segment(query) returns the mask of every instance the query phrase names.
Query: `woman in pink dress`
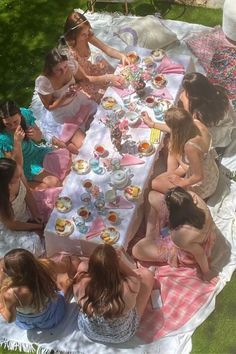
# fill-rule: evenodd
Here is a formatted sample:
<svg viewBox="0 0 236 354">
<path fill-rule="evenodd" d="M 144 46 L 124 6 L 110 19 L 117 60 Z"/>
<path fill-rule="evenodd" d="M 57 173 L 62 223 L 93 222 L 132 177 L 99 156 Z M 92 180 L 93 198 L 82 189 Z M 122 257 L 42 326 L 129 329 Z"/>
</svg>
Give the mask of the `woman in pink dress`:
<svg viewBox="0 0 236 354">
<path fill-rule="evenodd" d="M 215 226 L 208 208 L 204 201 L 193 192 L 187 192 L 179 186 L 170 190 L 164 195 L 154 191 L 149 192 L 149 201 L 151 208 L 148 217 L 146 236 L 135 245 L 132 252 L 137 259 L 144 261 L 152 261 L 160 263 L 167 263 L 174 267 L 185 266 L 199 266 L 204 279 L 210 279 L 211 273 L 209 261 L 216 237 Z"/>
<path fill-rule="evenodd" d="M 123 82 L 123 78 L 117 75 L 114 75 L 114 68 L 104 59 L 100 53 L 96 53 L 92 54 L 89 45 L 90 44 L 96 47 L 109 56 L 117 59 L 121 61 L 123 65 L 129 64 L 129 61 L 125 54 L 109 46 L 100 40 L 94 35 L 90 24 L 84 15 L 74 11 L 67 18 L 64 28 L 64 38 L 72 55 L 77 61 L 79 65 L 81 73 L 81 77 L 80 85 L 89 96 L 97 102 L 99 102 L 109 84 L 114 86 L 121 87 Z"/>
</svg>

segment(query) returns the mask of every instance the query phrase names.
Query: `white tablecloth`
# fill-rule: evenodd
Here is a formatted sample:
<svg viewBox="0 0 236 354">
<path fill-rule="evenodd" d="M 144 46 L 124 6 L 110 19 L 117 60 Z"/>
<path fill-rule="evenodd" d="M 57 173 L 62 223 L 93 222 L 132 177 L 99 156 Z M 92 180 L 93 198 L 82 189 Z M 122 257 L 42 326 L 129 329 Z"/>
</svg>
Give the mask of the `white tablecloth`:
<svg viewBox="0 0 236 354">
<path fill-rule="evenodd" d="M 72 210 L 66 214 L 63 214 L 54 209 L 45 229 L 46 250 L 48 257 L 61 250 L 83 255 L 89 255 L 98 243 L 103 242 L 99 236 L 95 237 L 88 241 L 83 234 L 81 234 L 75 226 L 74 232 L 68 237 L 62 237 L 57 235 L 55 231 L 55 222 L 58 217 L 70 219 L 77 215 L 77 209 L 83 205 L 80 199 L 81 194 L 85 192 L 81 182 L 86 179 L 91 179 L 94 183 L 100 187 L 103 192 L 110 189 L 110 171 L 102 175 L 98 175 L 91 171 L 85 175 L 79 175 L 72 170 L 65 182 L 61 196 L 67 196 L 71 198 L 73 206 Z M 119 230 L 120 237 L 115 246 L 126 249 L 129 242 L 135 234 L 142 220 L 144 209 L 144 199 L 145 193 L 149 188 L 150 178 L 152 175 L 154 165 L 158 157 L 159 143 L 156 147 L 156 152 L 152 155 L 148 157 L 143 157 L 145 164 L 132 166 L 128 167 L 134 175 L 130 183 L 142 187 L 142 194 L 138 201 L 133 204 L 133 209 L 110 209 L 117 211 L 121 220 L 120 224 L 115 227 Z M 78 158 L 88 160 L 93 157 L 94 146 L 99 143 L 103 145 L 109 153 L 109 158 L 120 156 L 114 149 L 110 137 L 110 130 L 99 120 L 108 113 L 99 105 L 96 115 L 87 135 L 83 145 L 79 153 Z M 168 82 L 166 87 L 175 101 L 178 95 L 181 84 L 183 78 L 183 74 L 166 74 Z M 132 136 L 133 140 L 138 141 L 145 139 L 149 140 L 150 134 L 150 129 L 146 128 L 130 128 L 129 132 Z M 187 72 L 193 70 L 191 58 L 183 55 L 176 58 L 171 58 L 176 62 L 181 63 Z M 110 86 L 105 95 L 114 97 L 121 106 L 125 106 L 122 99 Z M 141 57 L 149 54 L 148 50 L 134 48 Z M 145 106 L 141 109 L 148 111 L 150 116 L 154 116 L 153 110 Z M 96 210 L 92 209 L 93 219 L 88 225 L 89 227 L 96 216 Z M 107 226 L 111 226 L 104 215 L 104 222 Z M 118 189 L 118 195 L 124 196 L 123 191 Z M 134 49 L 133 47 L 126 50 Z M 131 99 L 136 96 L 132 95 Z"/>
</svg>

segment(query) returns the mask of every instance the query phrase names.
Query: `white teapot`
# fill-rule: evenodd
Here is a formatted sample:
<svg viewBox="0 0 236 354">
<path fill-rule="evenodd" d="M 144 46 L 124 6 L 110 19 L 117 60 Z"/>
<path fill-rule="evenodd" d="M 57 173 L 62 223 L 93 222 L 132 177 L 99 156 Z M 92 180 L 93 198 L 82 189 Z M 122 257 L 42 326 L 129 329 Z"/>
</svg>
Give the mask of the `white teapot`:
<svg viewBox="0 0 236 354">
<path fill-rule="evenodd" d="M 115 188 L 119 188 L 121 189 L 126 187 L 130 181 L 130 178 L 134 175 L 132 175 L 130 170 L 128 169 L 126 170 L 120 169 L 112 172 L 110 176 L 111 182 L 111 183 Z"/>
</svg>

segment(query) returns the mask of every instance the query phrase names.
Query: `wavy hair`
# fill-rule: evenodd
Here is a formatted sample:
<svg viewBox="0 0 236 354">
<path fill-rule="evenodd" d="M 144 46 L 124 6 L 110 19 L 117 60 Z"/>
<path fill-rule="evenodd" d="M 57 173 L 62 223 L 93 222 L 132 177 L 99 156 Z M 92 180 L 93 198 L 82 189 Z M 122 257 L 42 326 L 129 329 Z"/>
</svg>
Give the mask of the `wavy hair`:
<svg viewBox="0 0 236 354">
<path fill-rule="evenodd" d="M 40 260 L 36 258 L 32 253 L 27 250 L 18 248 L 20 249 L 14 249 L 5 254 L 3 261 L 3 270 L 6 276 L 1 286 L 0 293 L 2 296 L 7 289 L 14 287 L 26 286 L 32 293 L 33 301 L 32 305 L 39 311 L 47 305 L 48 299 L 52 299 L 56 297 L 57 286 L 52 276 L 44 265 Z"/>
<path fill-rule="evenodd" d="M 85 296 L 80 300 L 85 300 L 81 310 L 89 316 L 97 315 L 109 319 L 119 316 L 124 312 L 125 304 L 122 296 L 123 292 L 123 277 L 119 269 L 119 261 L 116 252 L 113 247 L 107 244 L 97 246 L 90 258 L 87 272 L 82 272 L 79 280 L 89 276 L 89 280 L 85 290 Z"/>
<path fill-rule="evenodd" d="M 180 226 L 187 224 L 192 226 L 198 229 L 202 229 L 205 223 L 205 215 L 204 211 L 197 206 L 194 202 L 192 195 L 182 188 L 177 186 L 176 188 L 170 189 L 165 195 L 165 199 L 169 212 L 169 225 L 170 229 L 175 229 Z"/>
<path fill-rule="evenodd" d="M 69 14 L 66 20 L 64 27 L 64 36 L 65 40 L 69 45 L 73 47 L 73 43 L 75 43 L 77 37 L 80 33 L 84 26 L 88 26 L 91 30 L 91 26 L 89 22 L 85 16 L 79 12 L 73 11 L 73 12 Z"/>
<path fill-rule="evenodd" d="M 192 72 L 193 73 L 188 73 L 184 76 L 182 84 L 184 90 L 185 90 L 187 97 L 189 101 L 189 110 L 191 114 L 195 114 L 197 118 L 203 122 L 207 127 L 216 126 L 224 117 L 229 108 L 229 100 L 227 96 L 226 90 L 221 86 L 212 84 L 207 77 L 200 73 Z"/>
<path fill-rule="evenodd" d="M 178 154 L 184 154 L 184 148 L 185 144 L 189 139 L 193 138 L 198 135 L 201 135 L 200 131 L 194 123 L 193 119 L 190 113 L 182 108 L 172 107 L 165 112 L 164 118 L 167 125 L 171 130 L 170 149 L 173 153 Z"/>
</svg>

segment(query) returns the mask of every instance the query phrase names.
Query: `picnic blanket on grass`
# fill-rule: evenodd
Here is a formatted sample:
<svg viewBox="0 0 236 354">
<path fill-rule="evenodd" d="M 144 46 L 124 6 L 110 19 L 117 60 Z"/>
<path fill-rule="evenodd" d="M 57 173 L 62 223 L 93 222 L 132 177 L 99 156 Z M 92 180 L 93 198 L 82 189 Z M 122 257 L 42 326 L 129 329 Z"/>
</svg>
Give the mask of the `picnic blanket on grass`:
<svg viewBox="0 0 236 354">
<path fill-rule="evenodd" d="M 214 310 L 216 296 L 230 279 L 233 272 L 236 268 L 236 231 L 235 220 L 236 198 L 236 182 L 227 183 L 222 175 L 215 195 L 208 202 L 215 222 L 219 230 L 219 236 L 217 244 L 213 251 L 213 267 L 219 276 L 210 283 L 203 283 L 197 275 L 195 269 L 185 268 L 174 269 L 167 265 L 159 268 L 156 273 L 156 278 L 160 285 L 163 306 L 159 309 L 153 310 L 149 304 L 147 308 L 136 336 L 129 341 L 120 345 L 106 345 L 99 343 L 95 343 L 86 338 L 82 333 L 78 331 L 77 324 L 78 309 L 75 303 L 66 304 L 66 315 L 62 322 L 54 329 L 45 331 L 24 331 L 18 328 L 13 324 L 6 324 L 0 317 L 0 345 L 4 346 L 9 349 L 18 349 L 27 352 L 36 351 L 41 354 L 46 354 L 51 352 L 58 353 L 95 354 L 159 354 L 188 354 L 191 350 L 191 336 L 194 331 L 209 315 Z M 95 33 L 107 43 L 121 50 L 125 49 L 124 43 L 112 35 L 119 25 L 129 23 L 129 16 L 125 17 L 118 14 L 98 14 L 86 14 L 93 27 Z M 182 40 L 187 38 L 190 34 L 203 31 L 204 26 L 168 20 L 163 22 L 176 33 L 181 42 L 170 50 L 176 54 L 191 54 L 186 45 Z M 197 70 L 202 71 L 196 60 L 194 60 Z"/>
</svg>

